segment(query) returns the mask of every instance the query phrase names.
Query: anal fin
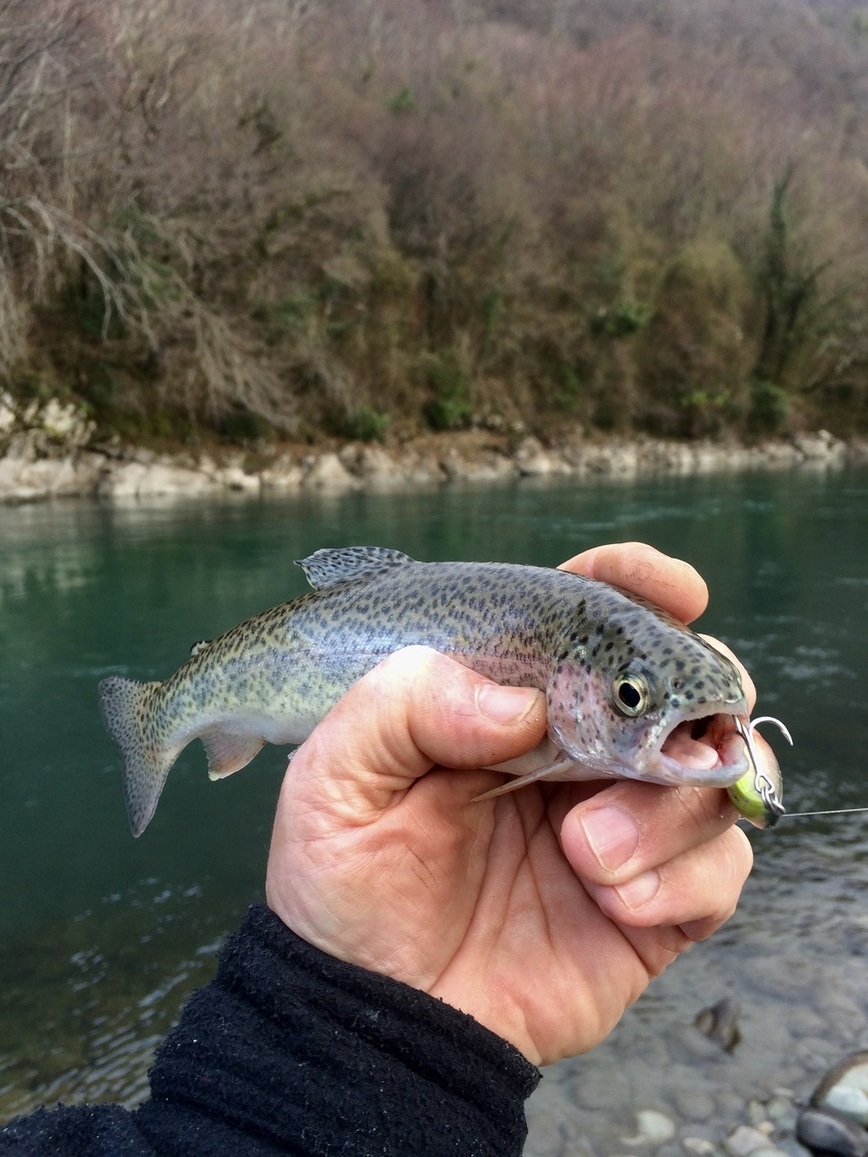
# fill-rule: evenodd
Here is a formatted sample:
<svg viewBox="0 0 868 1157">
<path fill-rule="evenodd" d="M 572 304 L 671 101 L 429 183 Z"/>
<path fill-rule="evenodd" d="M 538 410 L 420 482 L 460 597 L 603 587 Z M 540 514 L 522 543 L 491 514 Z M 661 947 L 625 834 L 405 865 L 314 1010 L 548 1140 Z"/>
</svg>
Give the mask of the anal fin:
<svg viewBox="0 0 868 1157">
<path fill-rule="evenodd" d="M 209 779 L 216 780 L 224 778 L 245 767 L 264 746 L 265 741 L 262 737 L 249 733 L 235 733 L 217 729 L 204 733 L 200 737 L 207 754 Z"/>
</svg>

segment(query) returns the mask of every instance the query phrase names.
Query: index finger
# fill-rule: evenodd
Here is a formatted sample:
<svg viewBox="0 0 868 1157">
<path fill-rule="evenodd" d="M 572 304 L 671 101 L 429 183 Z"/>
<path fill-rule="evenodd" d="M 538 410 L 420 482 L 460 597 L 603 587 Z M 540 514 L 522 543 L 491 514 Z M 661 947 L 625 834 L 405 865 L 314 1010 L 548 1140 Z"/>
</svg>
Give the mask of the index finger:
<svg viewBox="0 0 868 1157">
<path fill-rule="evenodd" d="M 692 621 L 705 611 L 708 601 L 708 591 L 705 581 L 689 563 L 666 555 L 647 544 L 639 542 L 625 542 L 594 547 L 579 554 L 560 565 L 560 569 L 582 574 L 622 588 L 649 600 L 685 623 Z"/>
</svg>

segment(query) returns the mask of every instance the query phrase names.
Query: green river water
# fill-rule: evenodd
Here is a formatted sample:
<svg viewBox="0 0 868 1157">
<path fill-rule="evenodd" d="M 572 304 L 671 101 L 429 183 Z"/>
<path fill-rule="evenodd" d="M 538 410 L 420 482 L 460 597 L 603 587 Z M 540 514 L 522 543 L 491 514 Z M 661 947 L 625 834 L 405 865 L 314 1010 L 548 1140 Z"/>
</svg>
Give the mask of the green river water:
<svg viewBox="0 0 868 1157">
<path fill-rule="evenodd" d="M 220 784 L 208 783 L 201 746 L 192 745 L 171 775 L 155 819 L 140 841 L 130 837 L 122 803 L 118 757 L 100 724 L 95 685 L 107 673 L 163 679 L 186 659 L 191 644 L 306 589 L 295 560 L 324 545 L 382 544 L 424 559 L 494 559 L 554 564 L 593 543 L 638 538 L 690 560 L 708 579 L 714 597 L 701 626 L 729 642 L 751 669 L 760 689 L 759 713 L 777 715 L 789 725 L 797 745 L 791 752 L 768 731 L 782 762 L 788 810 L 868 805 L 866 659 L 868 628 L 868 474 L 841 472 L 652 480 L 633 484 L 522 484 L 506 488 L 146 506 L 52 505 L 0 509 L 0 886 L 0 1120 L 50 1100 L 119 1099 L 131 1104 L 142 1095 L 148 1059 L 189 990 L 211 977 L 216 946 L 261 889 L 272 812 L 287 753 L 268 747 L 249 769 Z M 740 1107 L 784 1085 L 800 1096 L 823 1067 L 845 1051 L 868 1045 L 868 906 L 868 815 L 782 821 L 774 832 L 751 834 L 758 860 L 739 912 L 723 932 L 672 968 L 594 1055 L 556 1067 L 531 1103 L 529 1153 L 608 1153 L 642 1106 L 662 1108 L 715 1139 L 740 1120 Z M 729 993 L 743 1002 L 742 1043 L 732 1057 L 695 1059 L 685 1029 L 699 1008 Z"/>
</svg>

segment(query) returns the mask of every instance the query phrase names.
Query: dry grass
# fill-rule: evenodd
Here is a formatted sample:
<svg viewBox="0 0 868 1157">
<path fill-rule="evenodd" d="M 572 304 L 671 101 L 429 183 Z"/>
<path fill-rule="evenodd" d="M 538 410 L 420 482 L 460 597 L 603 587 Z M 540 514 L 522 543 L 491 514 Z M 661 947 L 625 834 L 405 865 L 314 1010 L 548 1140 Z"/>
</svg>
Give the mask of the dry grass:
<svg viewBox="0 0 868 1157">
<path fill-rule="evenodd" d="M 831 15 L 808 0 L 681 3 L 451 0 L 151 0 L 5 0 L 0 7 L 0 375 L 9 389 L 69 390 L 91 403 L 104 427 L 157 412 L 181 428 L 379 431 L 442 422 L 579 421 L 686 433 L 754 425 L 755 378 L 784 400 L 773 421 L 868 423 L 868 362 L 861 318 L 868 314 L 868 176 L 865 107 L 868 49 L 855 8 L 840 4 Z"/>
</svg>

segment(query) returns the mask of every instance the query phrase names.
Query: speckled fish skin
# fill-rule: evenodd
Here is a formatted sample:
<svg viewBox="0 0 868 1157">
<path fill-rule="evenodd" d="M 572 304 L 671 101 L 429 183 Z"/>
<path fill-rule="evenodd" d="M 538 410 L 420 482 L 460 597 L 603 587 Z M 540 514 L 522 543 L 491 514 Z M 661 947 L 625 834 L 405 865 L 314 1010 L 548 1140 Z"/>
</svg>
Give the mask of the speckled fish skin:
<svg viewBox="0 0 868 1157">
<path fill-rule="evenodd" d="M 647 603 L 600 582 L 559 570 L 502 563 L 417 562 L 394 550 L 362 547 L 319 551 L 300 563 L 315 590 L 246 620 L 211 642 L 197 645 L 189 660 L 165 682 L 140 683 L 114 676 L 99 684 L 105 724 L 124 755 L 126 801 L 132 832 L 139 836 L 151 819 L 168 772 L 184 747 L 197 736 L 205 744 L 212 779 L 223 777 L 247 765 L 264 743 L 299 744 L 351 685 L 387 655 L 409 644 L 424 644 L 501 683 L 536 687 L 546 692 L 550 738 L 569 762 L 550 778 L 628 777 L 662 783 L 732 784 L 749 770 L 745 758 L 708 769 L 683 768 L 660 754 L 660 745 L 679 722 L 718 714 L 748 716 L 743 689 L 736 668 L 689 629 Z M 613 696 L 613 680 L 638 672 L 648 689 L 648 706 L 637 718 L 626 717 Z"/>
</svg>

